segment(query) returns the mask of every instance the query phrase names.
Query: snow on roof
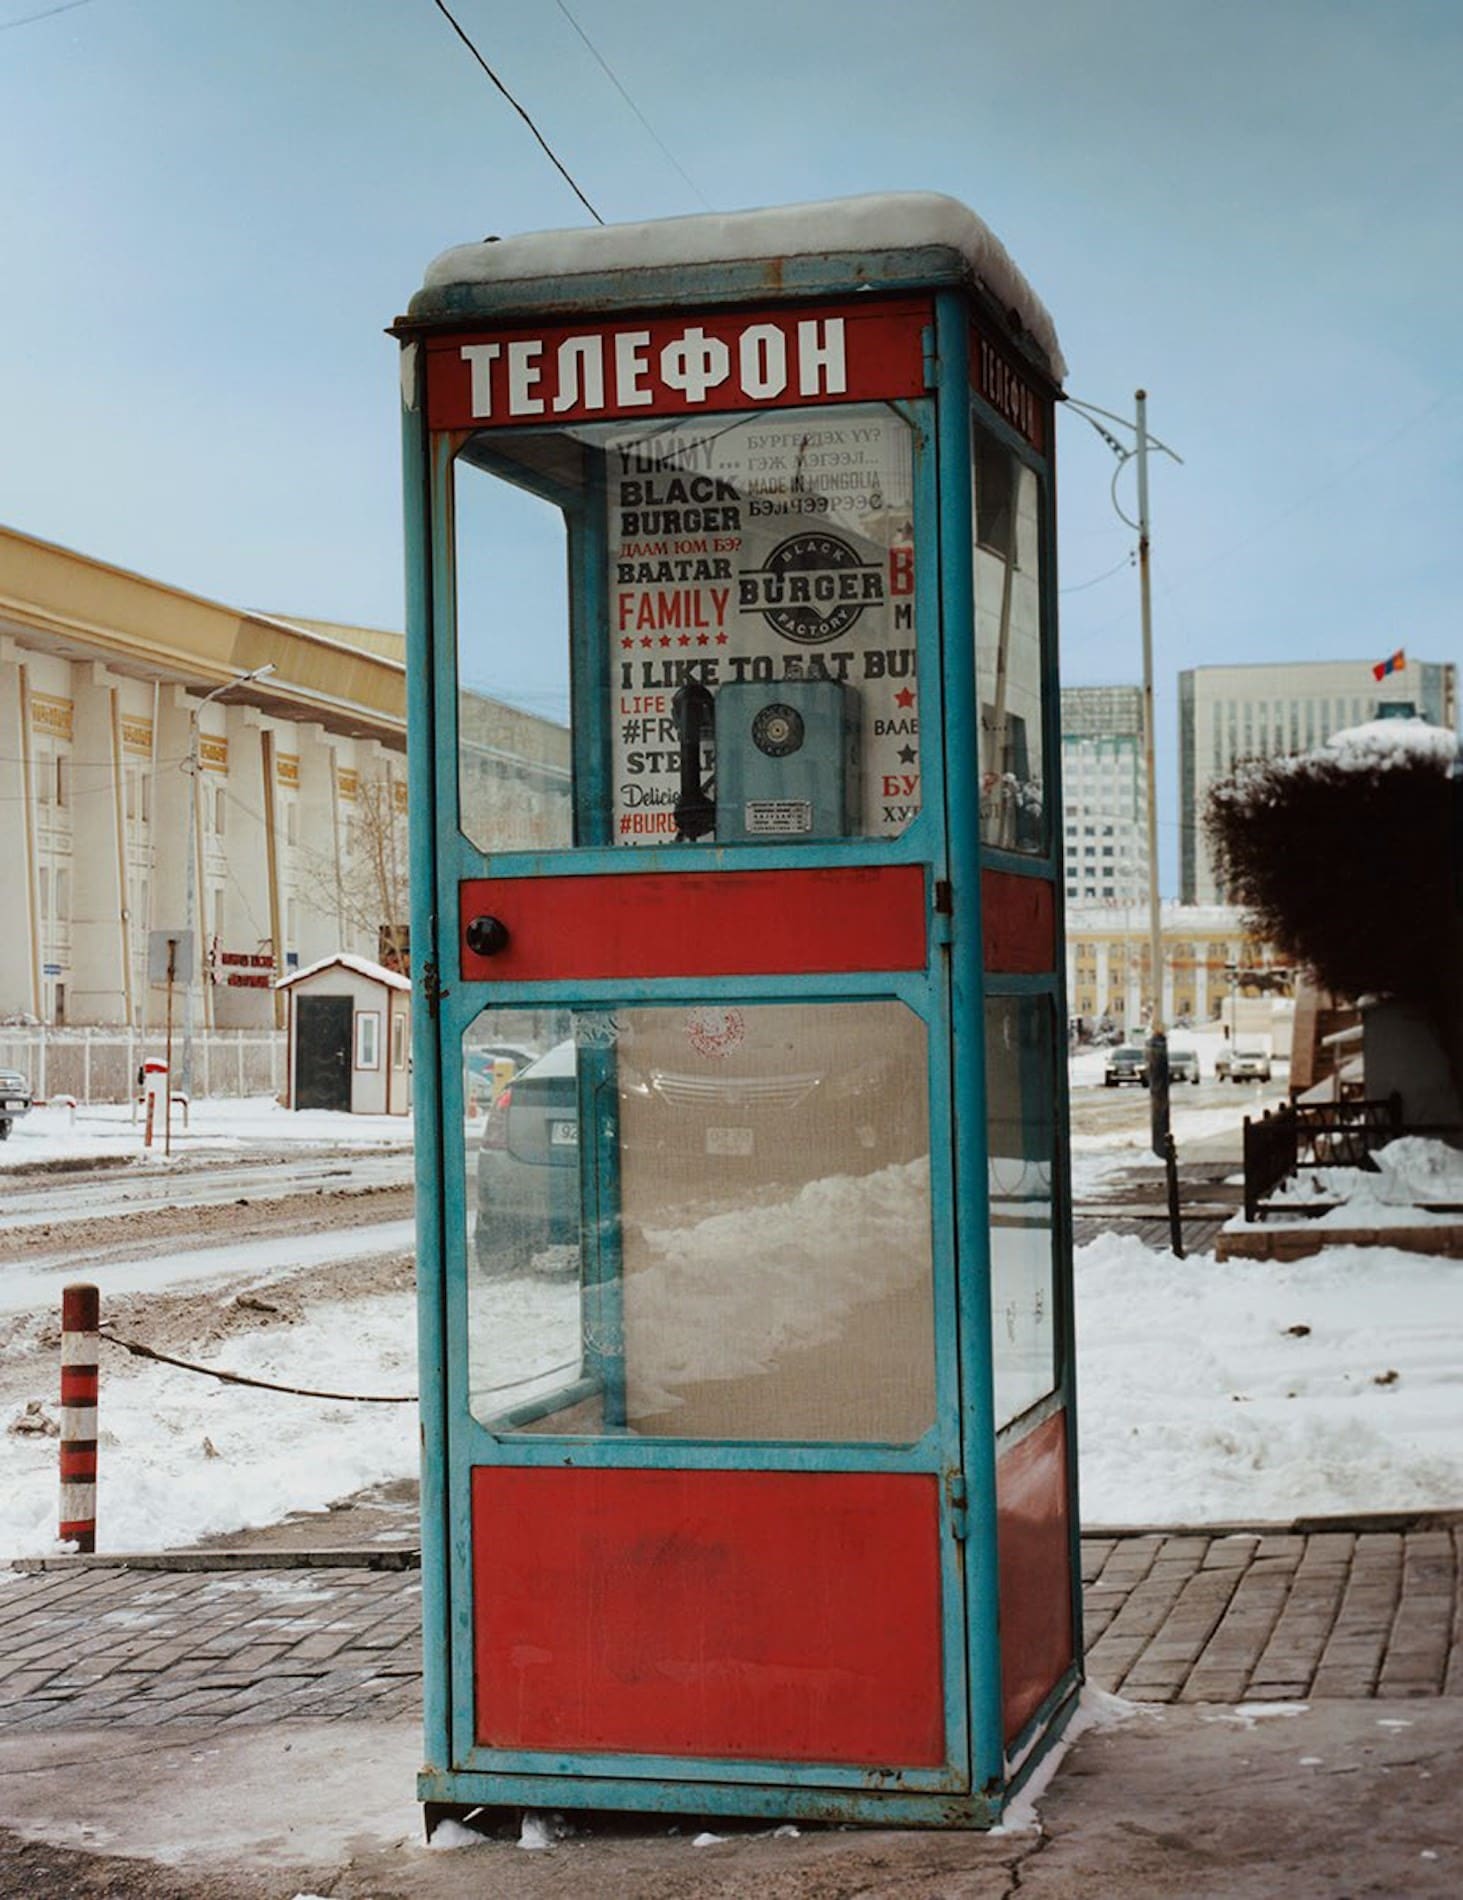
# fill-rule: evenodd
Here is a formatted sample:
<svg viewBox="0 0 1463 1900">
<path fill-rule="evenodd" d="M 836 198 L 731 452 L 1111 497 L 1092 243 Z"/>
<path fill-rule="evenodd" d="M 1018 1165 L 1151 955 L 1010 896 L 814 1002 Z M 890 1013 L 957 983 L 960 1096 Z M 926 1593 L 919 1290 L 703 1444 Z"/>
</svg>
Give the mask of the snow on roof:
<svg viewBox="0 0 1463 1900">
<path fill-rule="evenodd" d="M 278 980 L 274 987 L 280 990 L 295 985 L 307 978 L 333 967 L 343 967 L 357 974 L 396 990 L 409 991 L 412 986 L 408 978 L 364 957 L 342 952 L 320 959 Z"/>
<path fill-rule="evenodd" d="M 944 247 L 959 253 L 976 281 L 1003 312 L 1015 313 L 1060 380 L 1067 372 L 1052 317 L 1002 244 L 976 214 L 955 198 L 935 193 L 898 191 L 765 209 L 696 215 L 640 223 L 545 231 L 454 247 L 436 258 L 425 273 L 424 290 L 462 284 L 498 283 L 680 265 L 721 264 L 776 258 Z"/>
<path fill-rule="evenodd" d="M 1330 735 L 1320 755 L 1355 770 L 1404 765 L 1419 761 L 1450 763 L 1458 753 L 1459 741 L 1455 733 L 1419 718 L 1390 718 L 1374 720 Z"/>
</svg>

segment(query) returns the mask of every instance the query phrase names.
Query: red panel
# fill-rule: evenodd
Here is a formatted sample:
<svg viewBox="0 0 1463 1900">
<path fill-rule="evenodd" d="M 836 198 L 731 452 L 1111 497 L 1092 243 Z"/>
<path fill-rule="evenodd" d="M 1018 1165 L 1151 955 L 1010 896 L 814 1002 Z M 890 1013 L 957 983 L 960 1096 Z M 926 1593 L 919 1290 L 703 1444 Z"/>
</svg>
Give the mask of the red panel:
<svg viewBox="0 0 1463 1900">
<path fill-rule="evenodd" d="M 1040 388 L 1029 367 L 1019 365 L 1003 347 L 977 326 L 972 326 L 970 355 L 971 381 L 978 394 L 1037 450 L 1042 451 L 1049 433 L 1048 416 L 1052 400 Z"/>
<path fill-rule="evenodd" d="M 1005 1739 L 1010 1743 L 1072 1663 L 1074 1648 L 1066 1470 L 1066 1417 L 1060 1411 L 999 1458 L 997 1468 L 999 1591 Z"/>
<path fill-rule="evenodd" d="M 924 969 L 926 957 L 924 875 L 918 864 L 871 868 L 667 873 L 470 880 L 460 886 L 461 930 L 478 914 L 499 918 L 510 932 L 506 949 L 491 958 L 477 956 L 462 941 L 462 973 L 468 981 L 524 981 L 811 973 Z"/>
<path fill-rule="evenodd" d="M 937 1487 L 931 1474 L 736 1472 L 479 1467 L 473 1473 L 476 1734 L 485 1746 L 898 1766 L 939 1766 L 945 1759 Z"/>
<path fill-rule="evenodd" d="M 1020 974 L 1044 974 L 1056 969 L 1055 907 L 1054 888 L 1047 879 L 985 869 L 982 874 L 982 906 L 985 968 L 989 971 Z"/>
<path fill-rule="evenodd" d="M 549 427 L 616 416 L 692 415 L 832 402 L 913 398 L 925 393 L 923 331 L 933 318 L 928 299 L 867 299 L 855 303 L 748 311 L 679 312 L 636 319 L 457 333 L 427 341 L 427 415 L 432 430 L 506 426 Z"/>
</svg>

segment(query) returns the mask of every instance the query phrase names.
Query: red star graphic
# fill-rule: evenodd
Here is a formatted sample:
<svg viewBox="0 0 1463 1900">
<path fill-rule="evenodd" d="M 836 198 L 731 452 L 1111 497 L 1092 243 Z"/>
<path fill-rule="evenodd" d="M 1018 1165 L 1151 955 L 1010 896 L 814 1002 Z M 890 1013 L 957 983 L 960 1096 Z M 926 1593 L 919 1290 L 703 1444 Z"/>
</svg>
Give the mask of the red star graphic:
<svg viewBox="0 0 1463 1900">
<path fill-rule="evenodd" d="M 629 637 L 623 637 L 620 644 L 624 650 L 632 650 L 634 645 L 633 639 Z"/>
<path fill-rule="evenodd" d="M 706 646 L 709 642 L 709 636 L 704 632 L 697 635 L 696 643 L 700 646 Z"/>
<path fill-rule="evenodd" d="M 640 643 L 643 648 L 652 648 L 653 642 L 649 635 L 641 637 Z"/>
<path fill-rule="evenodd" d="M 899 707 L 907 709 L 913 705 L 915 697 L 914 692 L 906 687 L 895 695 L 895 702 Z"/>
<path fill-rule="evenodd" d="M 718 632 L 715 637 L 716 644 L 723 645 L 727 643 L 728 636 L 723 632 Z"/>
<path fill-rule="evenodd" d="M 676 641 L 679 647 L 688 647 L 691 643 L 691 637 L 687 634 L 681 634 Z"/>
<path fill-rule="evenodd" d="M 662 634 L 659 638 L 659 645 L 663 648 L 668 648 L 671 644 L 671 640 L 669 635 Z"/>
</svg>

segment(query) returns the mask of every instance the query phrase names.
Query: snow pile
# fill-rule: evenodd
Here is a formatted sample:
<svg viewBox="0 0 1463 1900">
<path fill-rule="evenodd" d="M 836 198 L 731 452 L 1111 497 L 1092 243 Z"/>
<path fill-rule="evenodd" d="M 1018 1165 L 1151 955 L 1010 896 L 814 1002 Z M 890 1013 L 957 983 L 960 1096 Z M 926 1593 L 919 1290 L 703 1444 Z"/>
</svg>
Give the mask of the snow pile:
<svg viewBox="0 0 1463 1900">
<path fill-rule="evenodd" d="M 1108 1235 L 1077 1252 L 1076 1286 L 1082 1506 L 1085 1521 L 1106 1524 L 1253 1522 L 1314 1515 L 1463 1506 L 1463 1437 L 1458 1430 L 1458 1366 L 1463 1360 L 1463 1271 L 1451 1260 L 1385 1249 L 1340 1247 L 1292 1264 L 1192 1257 L 1182 1264 L 1131 1239 Z"/>
<path fill-rule="evenodd" d="M 1404 1136 L 1386 1145 L 1374 1157 L 1384 1179 L 1393 1193 L 1418 1202 L 1463 1202 L 1463 1151 L 1437 1139 L 1417 1136 Z"/>
<path fill-rule="evenodd" d="M 471 1403 L 475 1416 L 485 1421 L 507 1405 L 517 1406 L 565 1387 L 580 1375 L 582 1343 L 580 1288 L 572 1280 L 529 1277 L 487 1279 L 473 1275 L 469 1281 L 469 1351 Z"/>
<path fill-rule="evenodd" d="M 678 1390 L 710 1381 L 741 1380 L 774 1370 L 795 1353 L 837 1340 L 853 1308 L 928 1285 L 929 1257 L 917 1237 L 929 1229 L 929 1163 L 926 1157 L 857 1177 L 831 1177 L 810 1182 L 787 1201 L 710 1215 L 685 1227 L 644 1228 L 641 1247 L 626 1234 L 626 1333 L 644 1340 L 646 1351 L 629 1369 L 631 1416 L 654 1415 L 679 1405 Z"/>
<path fill-rule="evenodd" d="M 1088 1684 L 1082 1689 L 1078 1706 L 1054 1748 L 1049 1749 L 1012 1801 L 1004 1807 L 1000 1824 L 988 1831 L 996 1835 L 1042 1830 L 1035 1803 L 1044 1795 L 1071 1746 L 1086 1733 L 1113 1730 L 1140 1715 L 1162 1718 L 1162 1711 L 1151 1706 L 1129 1701 Z"/>
<path fill-rule="evenodd" d="M 317 1400 L 223 1384 L 197 1374 L 127 1359 L 119 1349 L 103 1344 L 99 1415 L 98 1548 L 107 1551 L 176 1550 L 211 1535 L 275 1523 L 294 1511 L 318 1510 L 365 1487 L 414 1474 L 418 1460 L 417 1407 Z M 417 1389 L 413 1297 L 403 1292 L 324 1308 L 296 1327 L 234 1337 L 216 1351 L 182 1355 L 261 1379 L 344 1392 L 409 1394 Z M 0 1555 L 41 1555 L 56 1548 L 58 1457 L 53 1439 L 0 1437 Z"/>
<path fill-rule="evenodd" d="M 1441 1210 L 1463 1206 L 1463 1152 L 1435 1138 L 1408 1135 L 1375 1152 L 1376 1170 L 1344 1165 L 1303 1171 L 1283 1183 L 1270 1200 L 1279 1213 L 1268 1214 L 1265 1226 L 1304 1224 L 1332 1228 L 1376 1228 L 1456 1223 L 1461 1215 Z M 1241 1213 L 1226 1223 L 1229 1231 L 1241 1231 L 1246 1224 Z M 1324 1203 L 1329 1211 L 1306 1218 L 1305 1208 Z M 1296 1218 L 1286 1221 L 1286 1211 L 1292 1211 Z"/>
<path fill-rule="evenodd" d="M 1459 752 L 1458 736 L 1446 728 L 1435 726 L 1419 718 L 1378 719 L 1332 734 L 1317 755 L 1346 770 L 1369 771 L 1408 767 L 1418 762 L 1450 764 Z"/>
<path fill-rule="evenodd" d="M 760 209 L 660 219 L 639 223 L 543 231 L 453 247 L 433 260 L 424 277 L 425 293 L 457 286 L 652 268 L 839 253 L 897 252 L 934 247 L 954 249 L 1001 310 L 1016 312 L 1060 379 L 1067 373 L 1051 316 L 1003 245 L 975 213 L 953 197 L 929 192 L 896 192 Z"/>
</svg>

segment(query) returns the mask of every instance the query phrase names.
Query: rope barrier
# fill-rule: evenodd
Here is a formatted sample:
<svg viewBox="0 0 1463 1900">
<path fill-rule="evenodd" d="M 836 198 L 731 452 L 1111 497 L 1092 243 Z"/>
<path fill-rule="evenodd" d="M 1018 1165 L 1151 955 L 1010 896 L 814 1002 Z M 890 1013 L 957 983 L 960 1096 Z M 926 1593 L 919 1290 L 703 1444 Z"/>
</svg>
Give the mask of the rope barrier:
<svg viewBox="0 0 1463 1900">
<path fill-rule="evenodd" d="M 208 1376 L 224 1382 L 300 1396 L 339 1401 L 394 1404 L 417 1403 L 417 1395 L 373 1395 L 351 1394 L 285 1385 L 186 1361 L 139 1343 L 122 1338 L 106 1330 L 100 1330 L 99 1337 L 135 1356 Z"/>
<path fill-rule="evenodd" d="M 418 1395 L 374 1395 L 346 1393 L 299 1387 L 265 1380 L 187 1361 L 102 1329 L 97 1336 L 137 1357 L 207 1376 L 223 1382 L 299 1396 L 344 1402 L 396 1404 L 416 1403 Z M 485 1389 L 474 1395 L 480 1398 L 496 1396 L 578 1368 L 578 1360 L 570 1360 Z"/>
</svg>

